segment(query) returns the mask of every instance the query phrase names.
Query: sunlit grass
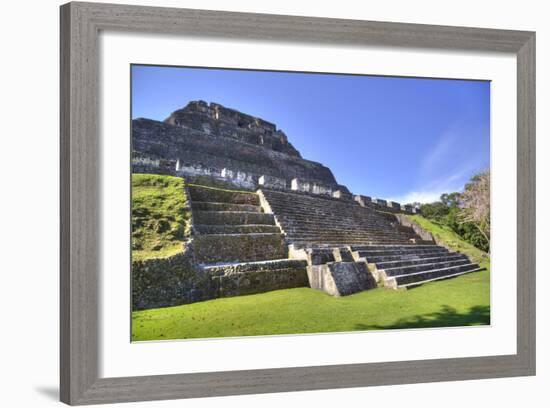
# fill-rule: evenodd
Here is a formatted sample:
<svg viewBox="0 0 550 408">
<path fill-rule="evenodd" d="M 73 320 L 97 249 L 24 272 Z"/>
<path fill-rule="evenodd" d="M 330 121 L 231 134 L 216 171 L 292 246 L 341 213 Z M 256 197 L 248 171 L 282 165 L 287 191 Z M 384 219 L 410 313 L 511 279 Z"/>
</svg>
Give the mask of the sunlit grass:
<svg viewBox="0 0 550 408">
<path fill-rule="evenodd" d="M 184 242 L 189 233 L 190 223 L 190 211 L 187 207 L 187 201 L 184 189 L 184 179 L 170 176 L 147 174 L 132 174 L 132 260 L 142 260 L 152 258 L 158 258 L 170 256 L 182 251 Z"/>
</svg>

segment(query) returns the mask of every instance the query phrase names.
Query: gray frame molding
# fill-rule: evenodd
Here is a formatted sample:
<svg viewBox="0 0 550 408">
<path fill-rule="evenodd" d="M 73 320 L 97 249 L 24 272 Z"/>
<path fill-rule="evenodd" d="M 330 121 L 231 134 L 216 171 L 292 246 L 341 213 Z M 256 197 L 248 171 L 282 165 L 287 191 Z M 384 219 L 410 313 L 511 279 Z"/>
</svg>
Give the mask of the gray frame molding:
<svg viewBox="0 0 550 408">
<path fill-rule="evenodd" d="M 61 7 L 61 110 L 60 117 L 61 139 L 61 193 L 61 254 L 61 306 L 60 343 L 61 401 L 70 404 L 88 404 L 324 389 L 534 375 L 535 371 L 535 33 L 531 32 L 287 16 L 88 3 L 69 3 Z M 101 236 L 98 223 L 99 171 L 97 164 L 100 160 L 98 130 L 98 32 L 105 30 L 278 41 L 344 44 L 356 46 L 373 45 L 515 53 L 517 57 L 517 144 L 518 239 L 517 288 L 517 351 L 515 355 L 360 364 L 118 378 L 100 378 L 98 374 L 98 315 L 99 241 Z"/>
</svg>

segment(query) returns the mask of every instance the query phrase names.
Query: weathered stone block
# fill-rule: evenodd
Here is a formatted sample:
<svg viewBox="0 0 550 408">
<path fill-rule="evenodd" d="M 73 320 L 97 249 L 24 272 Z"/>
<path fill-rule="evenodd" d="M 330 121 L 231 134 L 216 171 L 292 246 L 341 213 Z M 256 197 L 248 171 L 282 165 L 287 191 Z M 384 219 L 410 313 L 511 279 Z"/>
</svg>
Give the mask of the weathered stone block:
<svg viewBox="0 0 550 408">
<path fill-rule="evenodd" d="M 312 183 L 311 188 L 311 192 L 314 194 L 328 195 L 331 196 L 333 191 L 331 187 L 323 185 L 316 183 Z"/>
<path fill-rule="evenodd" d="M 372 201 L 371 197 L 362 195 L 354 195 L 354 200 L 360 204 L 362 206 L 368 206 L 371 202 Z"/>
<path fill-rule="evenodd" d="M 335 198 L 351 200 L 353 197 L 353 195 L 347 191 L 342 189 L 337 189 L 339 190 L 333 191 L 332 196 Z"/>
<path fill-rule="evenodd" d="M 388 207 L 396 210 L 400 210 L 401 208 L 401 204 L 397 202 L 391 201 L 390 200 L 387 204 Z"/>
<path fill-rule="evenodd" d="M 325 249 L 321 248 L 309 248 L 305 251 L 307 252 L 308 263 L 311 265 L 319 265 L 335 261 L 334 252 L 329 248 Z"/>
<path fill-rule="evenodd" d="M 291 182 L 291 189 L 295 191 L 304 192 L 311 192 L 311 183 L 307 181 L 296 178 L 293 178 Z"/>
<path fill-rule="evenodd" d="M 281 178 L 276 177 L 267 175 L 263 175 L 259 177 L 258 184 L 262 187 L 276 189 L 285 189 L 286 187 L 286 180 Z"/>
<path fill-rule="evenodd" d="M 354 259 L 351 252 L 348 248 L 334 248 L 333 250 L 334 258 L 336 262 L 354 262 Z"/>
<path fill-rule="evenodd" d="M 312 266 L 308 266 L 308 276 L 311 288 L 323 290 L 329 294 L 335 296 L 344 296 L 374 288 L 376 287 L 376 282 L 365 262 L 335 262 L 322 265 Z"/>
<path fill-rule="evenodd" d="M 412 213 L 413 207 L 411 205 L 405 204 L 407 205 L 401 205 L 401 210 L 404 212 L 408 213 Z"/>
</svg>

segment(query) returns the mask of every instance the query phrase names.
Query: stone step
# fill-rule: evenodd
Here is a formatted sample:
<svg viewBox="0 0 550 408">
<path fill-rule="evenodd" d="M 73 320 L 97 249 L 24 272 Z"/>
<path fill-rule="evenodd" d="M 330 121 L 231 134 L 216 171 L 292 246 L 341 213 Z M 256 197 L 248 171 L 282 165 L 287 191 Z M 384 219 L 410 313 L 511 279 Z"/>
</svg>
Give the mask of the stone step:
<svg viewBox="0 0 550 408">
<path fill-rule="evenodd" d="M 342 206 L 340 203 L 336 204 L 320 205 L 315 202 L 301 203 L 298 201 L 290 201 L 288 202 L 274 202 L 272 207 L 281 210 L 281 212 L 291 214 L 298 214 L 309 208 L 315 213 L 327 212 L 330 213 L 347 213 L 351 216 L 356 215 L 366 216 L 380 219 L 385 218 L 378 213 L 369 209 L 365 209 L 365 208 L 347 203 Z M 270 201 L 270 197 L 266 198 Z"/>
<path fill-rule="evenodd" d="M 438 249 L 443 248 L 437 245 L 418 245 L 412 244 L 410 245 L 374 245 L 364 246 L 366 245 L 352 246 L 351 249 L 353 251 L 357 251 L 380 250 L 387 250 L 385 249 L 394 250 L 415 250 L 420 248 L 423 249 Z"/>
<path fill-rule="evenodd" d="M 263 212 L 260 206 L 244 204 L 225 203 L 215 202 L 209 202 L 193 201 L 192 206 L 193 210 L 212 211 L 229 211 L 252 212 Z"/>
<path fill-rule="evenodd" d="M 398 288 L 410 289 L 427 283 L 447 279 L 451 279 L 465 274 L 483 271 L 485 268 L 479 268 L 469 269 L 463 271 L 450 274 L 444 274 L 428 279 L 407 284 L 399 285 Z"/>
<path fill-rule="evenodd" d="M 412 265 L 397 267 L 389 268 L 385 268 L 381 270 L 387 277 L 398 276 L 409 274 L 413 274 L 424 271 L 440 269 L 468 264 L 472 262 L 467 258 L 462 258 L 462 259 L 443 261 L 439 262 L 423 263 Z"/>
<path fill-rule="evenodd" d="M 326 246 L 330 247 L 334 246 L 351 245 L 361 243 L 365 243 L 365 240 L 361 241 L 357 240 L 356 241 L 352 240 L 330 241 L 323 241 L 308 240 L 304 241 L 289 241 L 296 249 L 303 248 L 308 248 L 313 246 L 316 247 Z M 377 242 L 372 240 L 372 243 L 389 243 L 384 241 Z M 288 237 L 287 240 L 288 242 Z"/>
<path fill-rule="evenodd" d="M 367 235 L 357 235 L 349 234 L 340 236 L 322 235 L 300 236 L 290 236 L 287 233 L 288 240 L 292 242 L 305 241 L 317 241 L 322 242 L 334 240 L 339 241 L 350 241 L 350 245 L 367 244 L 371 243 L 374 244 L 406 244 L 411 242 L 407 238 L 399 237 L 390 237 Z"/>
<path fill-rule="evenodd" d="M 333 223 L 329 222 L 321 224 L 300 224 L 298 225 L 286 222 L 279 217 L 276 217 L 281 224 L 285 226 L 285 230 L 295 233 L 305 232 L 306 233 L 317 233 L 325 231 L 340 232 L 345 230 L 362 232 L 394 234 L 395 235 L 416 235 L 411 233 L 401 232 L 390 226 L 382 227 L 371 226 L 369 225 L 341 223 L 336 221 Z"/>
<path fill-rule="evenodd" d="M 355 225 L 338 223 L 338 222 L 323 224 L 300 225 L 296 226 L 285 222 L 278 217 L 276 217 L 280 224 L 284 226 L 285 231 L 296 234 L 300 233 L 311 234 L 326 232 L 342 233 L 344 231 L 362 232 L 408 236 L 415 235 L 413 234 L 400 232 L 390 228 L 380 228 L 356 224 Z"/>
<path fill-rule="evenodd" d="M 289 213 L 295 213 L 309 207 L 318 212 L 325 210 L 335 212 L 342 212 L 351 209 L 358 214 L 368 214 L 376 217 L 380 217 L 380 214 L 370 209 L 359 206 L 352 203 L 346 203 L 336 202 L 324 203 L 313 200 L 306 202 L 302 202 L 298 201 L 274 201 L 273 206 Z M 267 199 L 273 201 L 271 197 L 267 196 Z M 294 205 L 291 208 L 290 205 Z"/>
<path fill-rule="evenodd" d="M 279 233 L 281 232 L 278 226 L 274 225 L 256 224 L 234 225 L 213 225 L 195 224 L 194 227 L 196 233 L 203 234 L 225 234 L 268 233 Z"/>
<path fill-rule="evenodd" d="M 343 212 L 340 214 L 334 214 L 326 212 L 321 214 L 307 214 L 307 209 L 303 209 L 304 213 L 296 214 L 289 214 L 280 212 L 276 207 L 271 209 L 281 218 L 293 223 L 302 225 L 323 223 L 324 225 L 329 221 L 337 221 L 342 223 L 370 225 L 377 226 L 387 226 L 391 227 L 390 223 L 384 221 L 362 217 L 357 219 L 350 218 L 347 213 Z"/>
<path fill-rule="evenodd" d="M 329 207 L 325 208 L 315 208 L 314 206 L 308 205 L 301 206 L 297 205 L 292 209 L 286 208 L 292 204 L 290 203 L 283 206 L 275 205 L 271 206 L 274 210 L 278 210 L 281 215 L 292 216 L 298 216 L 308 214 L 314 217 L 320 217 L 324 215 L 335 215 L 339 216 L 344 215 L 350 218 L 361 219 L 383 222 L 383 221 L 388 222 L 390 221 L 384 217 L 381 217 L 375 213 L 363 210 L 361 207 L 343 208 L 333 208 Z M 305 212 L 309 209 L 309 213 Z"/>
<path fill-rule="evenodd" d="M 283 205 L 273 205 L 272 208 L 278 210 L 283 215 L 295 216 L 300 215 L 304 215 L 305 211 L 309 211 L 309 215 L 316 217 L 319 217 L 325 215 L 346 215 L 353 218 L 362 218 L 376 220 L 382 220 L 386 218 L 379 217 L 376 213 L 365 211 L 360 207 L 354 207 L 350 208 L 346 207 L 339 208 L 335 207 L 317 207 L 309 205 L 300 205 L 295 203 L 293 208 L 287 208 L 292 205 L 292 203 L 288 203 Z"/>
<path fill-rule="evenodd" d="M 478 271 L 482 269 L 476 263 L 469 263 L 467 264 L 437 269 L 422 271 L 408 274 L 389 277 L 384 280 L 385 286 L 392 288 L 408 287 L 417 286 L 423 283 L 435 280 L 457 276 L 465 273 Z"/>
<path fill-rule="evenodd" d="M 255 261 L 288 258 L 288 249 L 282 234 L 248 233 L 250 234 L 220 234 L 198 235 L 194 236 L 193 245 L 196 263 L 238 262 Z"/>
<path fill-rule="evenodd" d="M 371 231 L 354 231 L 350 230 L 338 231 L 321 231 L 317 233 L 309 232 L 295 232 L 289 231 L 285 229 L 284 232 L 288 235 L 292 236 L 296 239 L 305 239 L 318 237 L 321 238 L 328 238 L 335 237 L 333 238 L 348 237 L 373 238 L 375 239 L 390 238 L 405 239 L 410 239 L 410 237 L 406 235 L 393 234 L 389 234 L 379 233 Z"/>
<path fill-rule="evenodd" d="M 256 193 L 227 190 L 211 187 L 190 184 L 187 187 L 192 202 L 196 201 L 201 202 L 209 202 L 226 203 L 239 204 L 252 205 L 256 206 L 260 205 L 259 197 Z"/>
<path fill-rule="evenodd" d="M 252 224 L 275 225 L 273 214 L 238 211 L 199 211 L 193 211 L 193 220 L 195 224 L 218 225 L 237 225 Z"/>
<path fill-rule="evenodd" d="M 391 245 L 400 244 L 406 244 L 410 243 L 410 239 L 403 237 L 390 237 L 367 235 L 355 235 L 349 234 L 346 236 L 323 236 L 319 235 L 311 236 L 294 236 L 289 237 L 289 241 L 293 242 L 304 241 L 316 241 L 323 242 L 331 240 L 344 241 L 350 241 L 350 245 L 387 244 Z"/>
<path fill-rule="evenodd" d="M 440 262 L 452 261 L 453 260 L 468 259 L 464 254 L 456 253 L 449 253 L 441 256 L 418 259 L 400 260 L 394 261 L 380 262 L 375 264 L 377 269 L 387 269 L 391 268 L 417 265 L 429 263 Z"/>
<path fill-rule="evenodd" d="M 361 219 L 363 220 L 356 220 L 345 218 L 345 216 L 335 216 L 337 217 L 326 215 L 317 219 L 310 217 L 302 219 L 298 217 L 281 215 L 276 209 L 273 210 L 277 217 L 282 222 L 287 223 L 289 227 L 299 228 L 304 227 L 315 227 L 319 228 L 328 226 L 332 226 L 333 229 L 336 222 L 340 226 L 351 226 L 355 228 L 383 228 L 388 230 L 399 231 L 393 224 L 385 222 L 373 222 L 369 220 Z"/>
<path fill-rule="evenodd" d="M 331 244 L 341 246 L 370 243 L 375 244 L 379 244 L 383 243 L 386 244 L 407 243 L 407 240 L 390 239 L 367 237 L 356 237 L 324 238 L 317 237 L 307 238 L 290 238 L 287 236 L 287 241 L 292 244 L 295 243 L 327 244 Z M 356 253 L 358 258 L 363 258 L 365 257 L 360 255 L 362 254 Z"/>
<path fill-rule="evenodd" d="M 370 250 L 365 250 L 357 251 L 360 257 L 366 257 L 370 264 L 374 262 L 369 259 L 372 257 L 388 256 L 397 255 L 409 255 L 431 253 L 448 253 L 448 249 L 441 247 L 437 249 L 419 248 L 413 249 L 401 250 L 397 249 L 393 250 L 392 249 Z"/>
<path fill-rule="evenodd" d="M 397 255 L 373 256 L 368 257 L 367 261 L 370 263 L 374 263 L 377 264 L 383 262 L 396 261 L 421 259 L 440 256 L 444 255 L 449 252 L 443 252 L 438 250 L 436 251 L 429 251 L 422 253 L 405 254 Z M 357 251 L 356 253 L 359 258 L 361 257 L 361 251 Z"/>
</svg>

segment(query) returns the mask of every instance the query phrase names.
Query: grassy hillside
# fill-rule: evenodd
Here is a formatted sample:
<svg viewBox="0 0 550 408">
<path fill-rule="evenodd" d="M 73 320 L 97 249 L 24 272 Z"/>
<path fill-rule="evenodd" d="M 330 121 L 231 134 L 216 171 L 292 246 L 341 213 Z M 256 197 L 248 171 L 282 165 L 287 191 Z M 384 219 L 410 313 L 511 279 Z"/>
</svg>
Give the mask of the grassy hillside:
<svg viewBox="0 0 550 408">
<path fill-rule="evenodd" d="M 184 189 L 184 182 L 182 178 L 161 175 L 145 174 L 132 174 L 132 260 L 139 260 L 171 256 L 183 250 L 183 241 L 189 233 L 190 223 L 190 211 L 187 207 L 187 201 Z"/>
<path fill-rule="evenodd" d="M 465 241 L 449 227 L 427 219 L 419 215 L 409 215 L 408 217 L 423 228 L 428 231 L 449 248 L 454 251 L 458 251 L 465 254 L 477 263 L 485 267 L 489 266 L 489 255 L 471 244 Z"/>
<path fill-rule="evenodd" d="M 396 291 L 380 288 L 341 298 L 333 297 L 321 291 L 305 288 L 282 290 L 253 295 L 219 299 L 187 305 L 133 312 L 132 337 L 133 341 L 168 339 L 177 339 L 326 332 L 484 325 L 490 324 L 490 283 L 489 260 L 487 255 L 461 240 L 452 232 L 419 217 L 414 217 L 417 222 L 436 235 L 450 247 L 459 249 L 484 265 L 488 270 L 464 275 L 453 279 L 429 283 L 414 289 Z"/>
</svg>

